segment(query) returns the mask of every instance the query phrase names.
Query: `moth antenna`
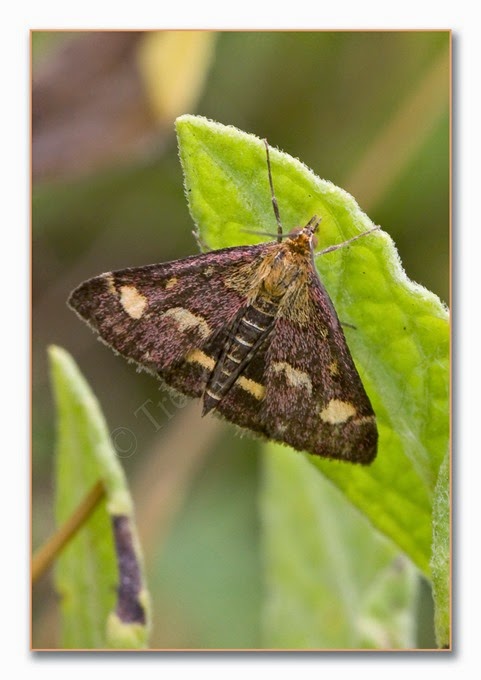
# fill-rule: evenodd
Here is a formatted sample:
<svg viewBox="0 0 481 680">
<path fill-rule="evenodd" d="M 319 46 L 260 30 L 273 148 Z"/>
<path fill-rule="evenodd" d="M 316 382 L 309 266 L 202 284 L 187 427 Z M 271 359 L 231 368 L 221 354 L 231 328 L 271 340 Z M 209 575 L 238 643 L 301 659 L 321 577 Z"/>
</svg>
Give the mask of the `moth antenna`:
<svg viewBox="0 0 481 680">
<path fill-rule="evenodd" d="M 254 234 L 255 235 L 262 236 L 266 236 L 270 237 L 274 239 L 279 239 L 279 235 L 283 240 L 289 237 L 289 234 L 283 234 L 281 235 L 274 233 L 255 230 L 245 229 L 240 230 L 244 233 Z"/>
<path fill-rule="evenodd" d="M 352 329 L 357 330 L 357 327 L 354 325 L 350 323 L 342 321 L 340 321 L 340 322 L 343 327 L 347 327 Z"/>
<path fill-rule="evenodd" d="M 192 233 L 196 241 L 200 251 L 203 253 L 205 252 L 209 252 L 212 250 L 205 242 L 197 231 L 193 230 Z"/>
<path fill-rule="evenodd" d="M 368 235 L 375 231 L 380 229 L 379 225 L 374 227 L 353 237 L 341 243 L 334 245 L 315 253 L 315 257 L 323 255 L 327 253 L 332 252 L 346 246 L 347 245 L 360 238 Z"/>
<path fill-rule="evenodd" d="M 273 208 L 276 219 L 278 229 L 277 230 L 277 240 L 279 243 L 282 241 L 283 233 L 279 209 L 277 201 L 274 190 L 271 168 L 269 150 L 269 146 L 266 138 L 264 141 L 266 152 L 268 174 L 271 196 Z"/>
</svg>

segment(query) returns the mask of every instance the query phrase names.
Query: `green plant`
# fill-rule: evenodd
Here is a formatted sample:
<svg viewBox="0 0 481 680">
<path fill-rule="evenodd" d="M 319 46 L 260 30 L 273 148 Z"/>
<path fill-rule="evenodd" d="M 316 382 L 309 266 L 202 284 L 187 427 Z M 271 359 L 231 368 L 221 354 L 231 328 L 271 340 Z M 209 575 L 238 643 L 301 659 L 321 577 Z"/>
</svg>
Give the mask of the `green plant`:
<svg viewBox="0 0 481 680">
<path fill-rule="evenodd" d="M 66 522 L 92 487 L 101 480 L 104 493 L 96 495 L 96 504 L 89 516 L 82 519 L 78 532 L 60 553 L 55 566 L 55 580 L 60 599 L 62 645 L 66 648 L 143 648 L 147 643 L 150 618 L 149 598 L 142 576 L 142 559 L 134 523 L 132 502 L 122 469 L 118 461 L 98 402 L 69 354 L 59 347 L 51 347 L 49 353 L 57 410 L 56 491 L 56 517 L 59 527 Z"/>
<path fill-rule="evenodd" d="M 346 328 L 346 338 L 377 415 L 380 438 L 378 458 L 369 468 L 295 455 L 284 465 L 284 449 L 271 444 L 266 445 L 265 497 L 262 508 L 284 507 L 294 468 L 310 462 L 312 477 L 322 471 L 384 536 L 388 537 L 429 579 L 432 556 L 433 506 L 434 496 L 448 495 L 449 475 L 437 486 L 440 465 L 447 449 L 449 434 L 449 326 L 447 310 L 435 295 L 406 278 L 392 239 L 384 231 L 381 238 L 362 240 L 317 259 L 316 264 L 340 318 L 356 328 Z M 201 240 L 212 249 L 257 242 L 262 238 L 245 230 L 277 231 L 269 191 L 264 145 L 258 138 L 196 116 L 181 116 L 176 123 L 189 207 Z M 271 153 L 273 179 L 285 231 L 305 225 L 314 214 L 322 215 L 319 249 L 347 239 L 374 226 L 347 192 L 317 177 L 300 162 L 274 149 Z M 263 519 L 268 584 L 273 599 L 284 587 L 276 572 L 285 526 Z M 292 513 L 306 495 L 301 482 L 293 490 Z M 292 536 L 301 543 L 312 529 L 301 522 Z M 447 644 L 448 630 L 438 631 L 439 645 Z M 450 569 L 446 561 L 440 579 L 448 583 Z M 434 549 L 446 551 L 447 533 L 441 548 L 439 534 Z M 436 607 L 446 608 L 446 598 L 436 599 Z M 292 543 L 289 550 L 295 555 L 298 546 Z"/>
<path fill-rule="evenodd" d="M 263 479 L 260 502 L 265 583 L 264 646 L 282 648 L 406 648 L 414 645 L 417 569 L 433 582 L 438 646 L 449 646 L 449 458 L 446 453 L 449 437 L 449 330 L 447 310 L 435 295 L 406 279 L 391 237 L 384 234 L 358 242 L 317 259 L 317 267 L 342 321 L 347 322 L 346 337 L 377 416 L 380 438 L 378 458 L 369 468 L 334 462 L 298 453 L 271 443 L 263 445 Z M 93 514 L 82 537 L 78 535 L 59 560 L 57 582 L 64 595 L 64 640 L 66 647 L 139 646 L 146 644 L 147 625 L 123 629 L 104 627 L 116 603 L 110 586 L 116 571 L 109 514 L 132 516 L 131 502 L 96 401 L 68 355 L 58 348 L 50 351 L 59 420 L 58 469 L 58 520 L 64 521 L 75 504 L 99 477 L 105 481 L 108 501 Z M 255 137 L 196 116 L 181 116 L 176 123 L 189 206 L 201 241 L 213 249 L 257 242 L 262 238 L 247 230 L 276 232 L 268 182 L 264 144 Z M 322 215 L 319 249 L 343 241 L 374 226 L 349 194 L 330 183 L 319 179 L 299 161 L 272 149 L 271 156 L 274 184 L 285 231 L 305 225 L 314 214 Z M 84 607 L 92 587 L 100 592 L 94 608 Z M 80 575 L 93 572 L 103 577 L 87 583 Z"/>
</svg>

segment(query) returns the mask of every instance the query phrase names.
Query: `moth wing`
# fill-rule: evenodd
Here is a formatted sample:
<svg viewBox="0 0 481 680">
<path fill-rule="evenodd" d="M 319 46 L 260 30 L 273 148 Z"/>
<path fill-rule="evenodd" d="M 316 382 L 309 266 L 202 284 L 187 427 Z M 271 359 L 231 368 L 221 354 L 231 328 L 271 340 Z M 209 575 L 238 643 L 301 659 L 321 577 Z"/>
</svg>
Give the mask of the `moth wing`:
<svg viewBox="0 0 481 680">
<path fill-rule="evenodd" d="M 260 416 L 267 426 L 267 437 L 286 442 L 296 449 L 303 450 L 325 457 L 364 464 L 370 463 L 376 457 L 378 436 L 374 412 L 349 351 L 341 325 L 328 295 L 314 271 L 308 290 L 309 323 L 298 323 L 285 314 L 278 317 L 265 358 L 265 381 L 266 397 L 262 403 Z"/>
<path fill-rule="evenodd" d="M 245 303 L 247 291 L 243 286 L 249 279 L 246 275 L 257 267 L 259 260 L 268 244 L 231 248 L 203 254 L 164 264 L 156 264 L 107 273 L 84 282 L 70 295 L 69 304 L 109 346 L 128 359 L 157 374 L 178 389 L 191 396 L 201 396 L 205 371 L 200 371 L 196 362 L 185 362 L 186 357 L 196 349 L 212 344 L 212 339 L 228 325 Z M 175 377 L 176 369 L 183 365 L 183 370 Z"/>
</svg>

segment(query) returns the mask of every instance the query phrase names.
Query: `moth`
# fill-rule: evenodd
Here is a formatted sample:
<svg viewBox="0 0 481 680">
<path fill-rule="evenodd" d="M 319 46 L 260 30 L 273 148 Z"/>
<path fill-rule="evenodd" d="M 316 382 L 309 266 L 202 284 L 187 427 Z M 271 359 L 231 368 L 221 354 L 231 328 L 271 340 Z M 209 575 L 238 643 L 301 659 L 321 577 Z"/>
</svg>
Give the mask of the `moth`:
<svg viewBox="0 0 481 680">
<path fill-rule="evenodd" d="M 375 415 L 351 356 L 339 319 L 314 265 L 315 236 L 321 219 L 314 215 L 305 226 L 284 235 L 273 184 L 268 145 L 265 141 L 268 176 L 277 229 L 274 241 L 207 252 L 175 261 L 108 272 L 84 282 L 70 295 L 69 306 L 116 352 L 156 375 L 171 388 L 203 401 L 203 415 L 212 412 L 258 435 L 322 457 L 364 464 L 370 464 L 376 456 L 378 436 Z M 344 242 L 317 252 L 318 256 L 345 246 L 374 231 L 376 227 Z"/>
</svg>

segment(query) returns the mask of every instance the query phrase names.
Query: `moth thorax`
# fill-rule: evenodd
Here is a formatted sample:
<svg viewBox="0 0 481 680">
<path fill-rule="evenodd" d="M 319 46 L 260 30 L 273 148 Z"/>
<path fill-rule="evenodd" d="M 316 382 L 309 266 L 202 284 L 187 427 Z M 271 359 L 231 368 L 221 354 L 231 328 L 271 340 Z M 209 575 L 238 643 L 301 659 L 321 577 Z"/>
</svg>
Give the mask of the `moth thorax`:
<svg viewBox="0 0 481 680">
<path fill-rule="evenodd" d="M 270 270 L 262 282 L 262 289 L 270 298 L 282 298 L 299 274 L 299 269 L 298 265 L 290 255 L 289 253 L 281 253 L 272 263 Z"/>
</svg>

